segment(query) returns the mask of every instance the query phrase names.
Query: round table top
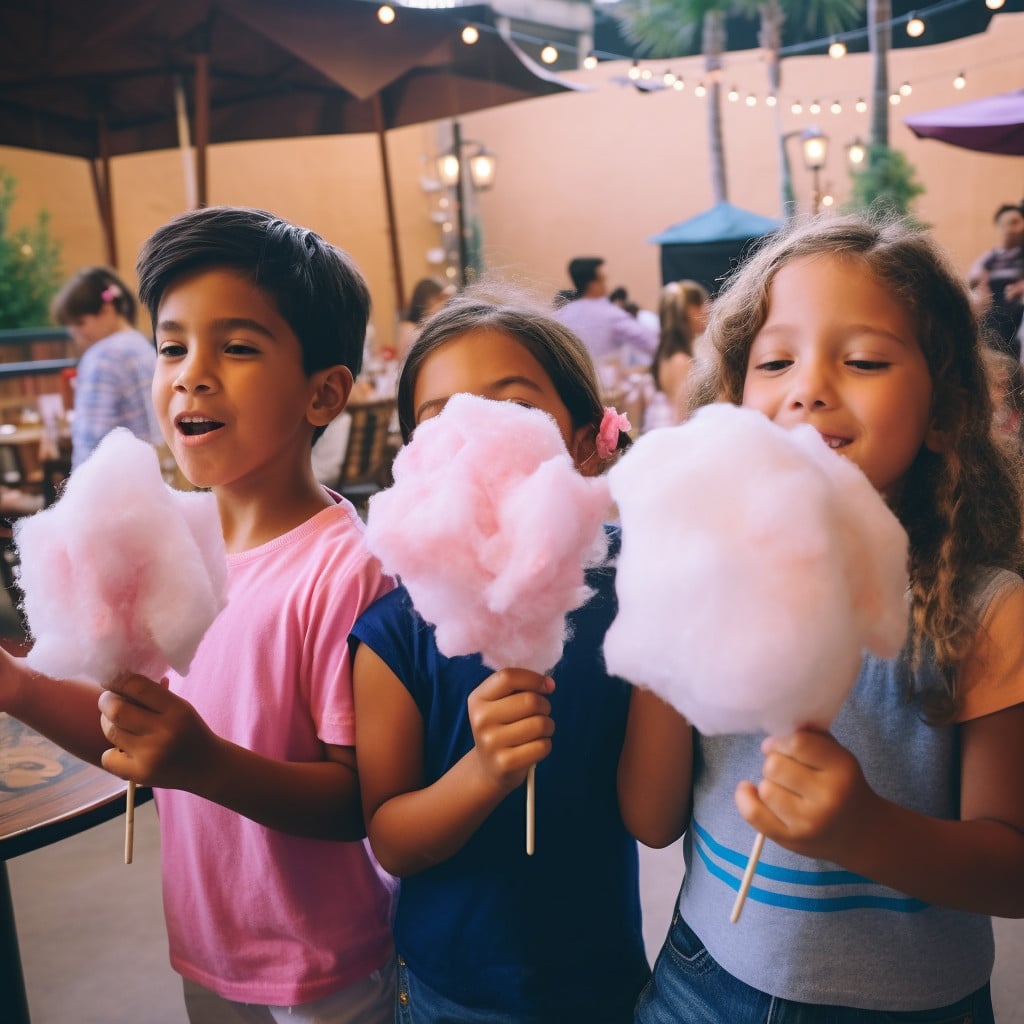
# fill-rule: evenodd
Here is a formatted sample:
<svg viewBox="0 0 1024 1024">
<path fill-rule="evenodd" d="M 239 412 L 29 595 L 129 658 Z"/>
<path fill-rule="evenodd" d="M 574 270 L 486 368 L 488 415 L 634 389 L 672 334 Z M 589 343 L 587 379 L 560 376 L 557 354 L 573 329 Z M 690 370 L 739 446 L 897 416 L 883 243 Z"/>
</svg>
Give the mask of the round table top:
<svg viewBox="0 0 1024 1024">
<path fill-rule="evenodd" d="M 126 783 L 101 769 L 85 763 L 15 719 L 0 712 L 0 860 L 36 849 L 81 831 L 123 812 Z M 140 792 L 135 799 L 139 803 L 144 795 Z"/>
</svg>

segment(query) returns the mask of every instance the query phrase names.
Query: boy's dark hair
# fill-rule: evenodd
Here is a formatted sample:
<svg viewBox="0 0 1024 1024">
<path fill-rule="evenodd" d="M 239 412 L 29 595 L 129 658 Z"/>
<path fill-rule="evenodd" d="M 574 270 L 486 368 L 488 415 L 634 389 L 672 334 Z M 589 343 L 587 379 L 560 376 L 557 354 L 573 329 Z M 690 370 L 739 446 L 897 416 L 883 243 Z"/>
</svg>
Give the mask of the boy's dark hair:
<svg viewBox="0 0 1024 1024">
<path fill-rule="evenodd" d="M 997 223 L 1005 212 L 1015 212 L 1024 215 L 1024 202 L 1020 205 L 1009 203 L 1004 203 L 998 208 L 993 217 L 993 224 Z"/>
<path fill-rule="evenodd" d="M 361 368 L 370 303 L 368 287 L 351 257 L 313 232 L 260 209 L 219 206 L 199 209 L 178 216 L 152 234 L 143 245 L 137 263 L 140 299 L 149 311 L 155 330 L 160 302 L 169 287 L 182 275 L 205 270 L 229 268 L 249 277 L 256 286 L 270 296 L 301 344 L 304 372 L 308 375 L 341 363 L 356 376 Z"/>
<path fill-rule="evenodd" d="M 580 257 L 572 259 L 568 266 L 568 273 L 576 290 L 577 297 L 582 296 L 589 284 L 596 279 L 598 269 L 605 263 L 604 259 L 596 257 Z"/>
<path fill-rule="evenodd" d="M 136 318 L 136 301 L 128 287 L 115 271 L 106 266 L 93 266 L 81 269 L 66 281 L 51 301 L 50 311 L 53 320 L 62 325 L 71 324 L 86 315 L 95 315 L 99 313 L 105 302 L 110 302 L 118 314 L 134 325 Z"/>
</svg>

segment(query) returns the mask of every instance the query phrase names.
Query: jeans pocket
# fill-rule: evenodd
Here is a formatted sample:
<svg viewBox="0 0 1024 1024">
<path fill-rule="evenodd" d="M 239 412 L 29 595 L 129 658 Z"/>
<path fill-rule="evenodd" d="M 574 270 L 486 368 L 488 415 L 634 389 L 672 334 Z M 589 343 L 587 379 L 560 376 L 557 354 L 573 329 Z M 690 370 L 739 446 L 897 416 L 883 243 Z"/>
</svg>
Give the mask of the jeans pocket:
<svg viewBox="0 0 1024 1024">
<path fill-rule="evenodd" d="M 678 912 L 674 918 L 661 955 L 667 955 L 682 972 L 691 975 L 701 975 L 720 968 L 708 952 L 703 942 L 689 926 Z"/>
</svg>

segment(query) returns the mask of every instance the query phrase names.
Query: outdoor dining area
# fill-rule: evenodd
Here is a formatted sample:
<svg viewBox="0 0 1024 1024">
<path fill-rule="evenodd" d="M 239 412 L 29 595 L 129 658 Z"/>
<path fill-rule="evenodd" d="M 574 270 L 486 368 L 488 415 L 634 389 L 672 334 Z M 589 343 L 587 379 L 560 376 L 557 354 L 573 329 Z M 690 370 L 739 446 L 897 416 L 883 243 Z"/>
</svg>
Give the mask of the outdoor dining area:
<svg viewBox="0 0 1024 1024">
<path fill-rule="evenodd" d="M 30 649 L 15 526 L 58 505 L 78 469 L 75 428 L 87 415 L 78 372 L 97 338 L 88 318 L 117 315 L 145 343 L 144 366 L 161 331 L 142 303 L 148 240 L 182 213 L 227 207 L 264 212 L 340 253 L 364 280 L 371 301 L 360 368 L 344 408 L 317 429 L 311 457 L 315 481 L 353 504 L 364 531 L 372 498 L 391 488 L 403 441 L 396 390 L 411 345 L 466 294 L 504 301 L 576 336 L 599 388 L 590 459 L 570 455 L 588 486 L 658 432 L 687 425 L 697 387 L 724 367 L 707 327 L 728 280 L 783 232 L 884 208 L 933 240 L 984 322 L 993 305 L 1024 305 L 1024 281 L 1007 278 L 1018 216 L 1024 226 L 1024 0 L 901 0 L 806 24 L 787 1 L 749 13 L 721 4 L 580 0 L 491 4 L 281 0 L 47 0 L 0 11 L 0 646 L 13 655 Z M 149 785 L 139 782 L 135 863 L 121 864 L 127 785 L 0 711 L 0 1024 L 181 1024 L 188 1019 L 161 906 L 161 829 Z M 721 840 L 705 803 L 683 830 L 638 843 L 637 940 L 653 969 L 667 933 L 680 937 L 680 879 L 706 877 L 749 900 L 744 922 L 693 925 L 714 935 L 702 955 L 730 948 L 740 928 L 767 928 L 760 914 L 802 914 L 824 928 L 890 910 L 908 935 L 934 912 L 994 920 L 991 998 L 998 1024 L 1024 1024 L 1021 921 L 972 905 L 918 897 L 806 844 L 806 859 L 835 868 L 820 878 L 792 866 L 803 853 L 747 820 L 742 840 Z M 249 250 L 225 266 L 292 331 L 303 265 L 281 286 L 272 262 L 249 273 Z M 757 367 L 767 394 L 828 308 L 775 327 L 781 341 Z M 443 725 L 447 693 L 415 690 L 383 655 L 381 677 L 426 720 L 422 751 Z M 231 488 L 185 472 L 154 429 L 150 441 L 168 490 L 214 501 Z M 204 464 L 203 434 L 223 427 L 199 398 L 185 413 L 183 451 L 195 470 L 230 477 L 214 455 Z M 112 274 L 87 317 L 60 311 L 53 297 L 78 273 Z M 941 721 L 940 759 L 944 785 L 960 771 L 960 735 L 979 717 Z M 698 732 L 690 758 L 708 773 L 734 733 Z M 1011 801 L 993 781 L 991 802 L 966 782 L 953 800 L 996 818 Z M 863 343 L 842 367 L 879 380 L 888 360 Z M 1022 378 L 1020 317 L 1000 351 L 1005 381 Z M 572 855 L 583 879 L 612 831 L 585 835 Z M 340 765 L 355 740 L 340 728 L 328 744 L 312 729 L 312 742 Z M 830 771 L 845 769 L 844 744 L 816 720 Z M 184 318 L 163 318 L 172 358 L 185 359 Z M 872 497 L 893 516 L 904 477 L 871 487 Z M 622 750 L 646 750 L 625 711 L 614 735 Z M 248 817 L 264 831 L 315 844 L 325 837 Z M 748 320 L 768 317 L 768 281 L 750 290 Z M 851 420 L 823 436 L 831 449 L 856 448 Z M 847 331 L 889 354 L 895 334 L 858 328 Z M 228 328 L 267 340 L 261 321 L 232 314 Z M 825 258 L 807 256 L 801 272 L 830 286 Z M 754 801 L 737 774 L 722 807 Z M 653 749 L 669 735 L 645 709 L 643 721 Z M 556 705 L 575 680 L 560 677 L 539 703 Z M 418 865 L 409 874 L 427 893 L 438 864 Z M 616 807 L 629 781 L 626 757 L 607 804 Z M 878 788 L 899 813 L 912 805 L 902 790 Z M 438 896 L 434 916 L 455 915 L 460 891 L 453 882 L 450 907 Z M 594 734 L 608 726 L 600 694 L 590 710 Z M 453 768 L 438 755 L 437 778 L 409 793 L 443 785 Z M 851 308 L 868 292 L 848 263 Z M 961 959 L 973 969 L 986 955 L 972 937 Z M 585 731 L 583 712 L 544 741 Z M 533 772 L 511 792 L 531 809 Z M 200 262 L 174 282 L 189 287 L 210 269 Z M 947 814 L 930 795 L 915 819 Z M 252 352 L 223 345 L 236 371 Z M 649 823 L 614 810 L 615 829 Z M 894 725 L 892 744 L 902 758 L 911 747 Z M 686 512 L 703 507 L 704 493 L 679 499 Z M 500 376 L 496 390 L 523 383 L 519 372 Z M 233 574 L 248 550 L 225 550 Z M 926 600 L 903 578 L 902 600 Z M 879 991 L 899 991 L 897 967 Z M 460 865 L 445 836 L 441 860 Z M 931 432 L 914 450 L 939 451 Z M 22 298 L 36 310 L 13 323 Z M 745 522 L 731 507 L 717 524 Z M 422 743 L 411 724 L 402 747 Z M 869 571 L 850 558 L 847 576 Z M 891 307 L 872 291 L 871 310 Z M 434 416 L 451 395 L 428 402 Z M 992 848 L 1012 849 L 1001 831 Z M 267 423 L 280 411 L 266 398 Z"/>
</svg>

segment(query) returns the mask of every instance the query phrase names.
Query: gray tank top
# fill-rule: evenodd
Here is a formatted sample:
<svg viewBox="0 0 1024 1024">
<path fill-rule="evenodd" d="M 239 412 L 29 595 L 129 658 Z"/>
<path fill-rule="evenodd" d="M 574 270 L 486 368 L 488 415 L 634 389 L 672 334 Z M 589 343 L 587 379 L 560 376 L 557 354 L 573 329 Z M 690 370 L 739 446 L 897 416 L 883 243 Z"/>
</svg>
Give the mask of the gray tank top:
<svg viewBox="0 0 1024 1024">
<path fill-rule="evenodd" d="M 921 1010 L 953 1003 L 987 983 L 993 967 L 994 944 L 990 918 L 926 904 L 829 863 L 800 856 L 767 841 L 739 923 L 730 924 L 730 912 L 755 834 L 737 812 L 732 796 L 738 781 L 761 778 L 760 735 L 696 736 L 695 741 L 694 817 L 684 843 L 686 874 L 679 901 L 680 912 L 720 965 L 745 983 L 777 997 L 808 1003 L 894 1011 Z M 959 727 L 932 727 L 922 720 L 919 707 L 906 701 L 906 663 L 866 655 L 854 689 L 834 721 L 831 733 L 855 754 L 872 789 L 901 806 L 943 819 L 959 819 Z M 987 573 L 976 589 L 975 605 L 979 619 L 996 593 L 1016 577 L 1006 571 Z M 930 659 L 920 673 L 936 673 Z"/>
</svg>

